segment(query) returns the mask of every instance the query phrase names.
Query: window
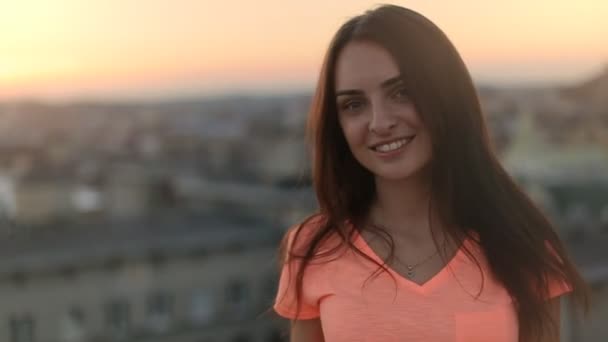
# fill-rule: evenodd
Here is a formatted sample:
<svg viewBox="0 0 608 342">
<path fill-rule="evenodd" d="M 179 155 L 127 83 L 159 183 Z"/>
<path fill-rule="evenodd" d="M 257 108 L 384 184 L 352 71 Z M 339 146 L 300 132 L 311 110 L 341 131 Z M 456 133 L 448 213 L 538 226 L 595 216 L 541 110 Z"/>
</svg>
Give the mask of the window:
<svg viewBox="0 0 608 342">
<path fill-rule="evenodd" d="M 217 312 L 216 311 L 216 303 L 214 299 L 210 290 L 205 289 L 201 289 L 193 293 L 191 298 L 190 315 L 192 321 L 196 324 L 205 324 L 209 323 L 213 321 Z"/>
<path fill-rule="evenodd" d="M 262 291 L 261 295 L 264 306 L 268 304 L 268 303 L 273 301 L 277 291 L 278 283 L 278 277 L 276 273 L 272 273 L 265 276 L 262 280 Z"/>
<path fill-rule="evenodd" d="M 170 328 L 173 314 L 174 298 L 172 295 L 165 291 L 159 291 L 149 295 L 147 299 L 147 322 L 148 328 L 158 333 L 167 332 Z"/>
<path fill-rule="evenodd" d="M 271 342 L 279 342 L 286 341 L 283 334 L 281 334 L 281 332 L 278 328 L 274 328 L 269 330 L 266 334 L 265 339 L 262 341 Z"/>
<path fill-rule="evenodd" d="M 608 232 L 608 204 L 607 204 L 603 206 L 600 212 L 600 229 L 604 232 Z"/>
<path fill-rule="evenodd" d="M 24 315 L 22 316 L 15 316 L 11 317 L 9 322 L 10 328 L 10 342 L 34 342 L 34 331 L 35 327 L 33 318 L 29 315 Z"/>
<path fill-rule="evenodd" d="M 86 338 L 85 316 L 83 311 L 78 307 L 73 307 L 62 317 L 61 326 L 61 334 L 63 338 L 62 341 L 69 342 L 79 342 L 85 340 Z"/>
<path fill-rule="evenodd" d="M 245 333 L 240 333 L 236 335 L 229 341 L 232 342 L 250 342 L 252 341 L 252 337 L 249 335 Z"/>
<path fill-rule="evenodd" d="M 564 216 L 566 227 L 566 233 L 569 239 L 575 240 L 579 240 L 592 230 L 593 221 L 592 220 L 592 215 L 588 207 L 585 204 L 577 202 L 570 204 L 566 207 Z"/>
<path fill-rule="evenodd" d="M 106 304 L 105 311 L 106 324 L 110 335 L 117 338 L 123 338 L 127 336 L 129 331 L 130 325 L 130 307 L 128 301 L 121 299 L 115 299 L 110 301 Z"/>
<path fill-rule="evenodd" d="M 249 292 L 249 287 L 245 281 L 235 279 L 228 282 L 225 289 L 225 299 L 230 309 L 239 312 L 246 308 L 248 302 Z"/>
<path fill-rule="evenodd" d="M 575 203 L 568 206 L 566 210 L 566 214 L 565 214 L 567 222 L 571 225 L 576 229 L 586 229 L 591 221 L 592 217 L 591 213 L 589 209 L 585 204 L 581 203 Z"/>
</svg>

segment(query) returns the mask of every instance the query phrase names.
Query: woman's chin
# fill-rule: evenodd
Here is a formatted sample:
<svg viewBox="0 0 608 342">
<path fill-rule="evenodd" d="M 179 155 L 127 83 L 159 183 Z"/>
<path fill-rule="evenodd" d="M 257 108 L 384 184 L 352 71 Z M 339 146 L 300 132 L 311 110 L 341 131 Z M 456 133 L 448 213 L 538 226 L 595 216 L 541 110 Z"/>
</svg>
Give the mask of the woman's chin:
<svg viewBox="0 0 608 342">
<path fill-rule="evenodd" d="M 414 169 L 409 169 L 401 167 L 402 168 L 388 169 L 383 169 L 373 170 L 372 172 L 377 180 L 387 182 L 399 182 L 416 179 L 419 179 L 423 172 L 424 172 L 424 168 L 422 167 Z"/>
</svg>

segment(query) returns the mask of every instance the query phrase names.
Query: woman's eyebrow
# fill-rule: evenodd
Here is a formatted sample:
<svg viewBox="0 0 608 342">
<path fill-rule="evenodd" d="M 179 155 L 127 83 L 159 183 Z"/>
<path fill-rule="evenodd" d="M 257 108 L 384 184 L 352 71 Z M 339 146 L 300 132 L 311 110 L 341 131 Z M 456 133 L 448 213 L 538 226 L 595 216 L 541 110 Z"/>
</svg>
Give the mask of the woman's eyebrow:
<svg viewBox="0 0 608 342">
<path fill-rule="evenodd" d="M 397 75 L 397 76 L 390 78 L 382 82 L 381 85 L 382 88 L 386 89 L 391 87 L 404 81 L 402 75 Z"/>
<path fill-rule="evenodd" d="M 390 88 L 390 87 L 400 83 L 404 80 L 403 79 L 401 75 L 397 75 L 397 76 L 387 79 L 382 82 L 381 81 L 380 87 L 384 89 Z M 345 89 L 347 90 L 342 90 L 336 91 L 336 97 L 342 96 L 345 95 L 359 95 L 363 94 L 363 91 L 355 89 Z"/>
</svg>

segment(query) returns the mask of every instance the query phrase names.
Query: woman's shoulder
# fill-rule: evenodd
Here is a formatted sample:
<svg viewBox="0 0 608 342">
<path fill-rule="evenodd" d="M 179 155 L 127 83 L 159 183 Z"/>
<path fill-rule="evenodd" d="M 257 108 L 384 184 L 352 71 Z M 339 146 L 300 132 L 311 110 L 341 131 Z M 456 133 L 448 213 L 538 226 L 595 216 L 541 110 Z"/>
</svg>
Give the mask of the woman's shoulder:
<svg viewBox="0 0 608 342">
<path fill-rule="evenodd" d="M 316 213 L 293 225 L 288 228 L 285 234 L 285 238 L 287 241 L 288 250 L 295 252 L 305 252 L 305 249 L 310 245 L 317 235 L 327 222 L 327 219 L 324 215 Z"/>
<path fill-rule="evenodd" d="M 341 247 L 343 244 L 339 234 L 337 234 L 340 227 L 330 226 L 328 218 L 325 215 L 316 213 L 310 216 L 300 222 L 289 227 L 284 238 L 287 244 L 287 250 L 299 255 L 304 255 L 314 243 L 314 254 L 322 254 L 331 250 Z"/>
</svg>

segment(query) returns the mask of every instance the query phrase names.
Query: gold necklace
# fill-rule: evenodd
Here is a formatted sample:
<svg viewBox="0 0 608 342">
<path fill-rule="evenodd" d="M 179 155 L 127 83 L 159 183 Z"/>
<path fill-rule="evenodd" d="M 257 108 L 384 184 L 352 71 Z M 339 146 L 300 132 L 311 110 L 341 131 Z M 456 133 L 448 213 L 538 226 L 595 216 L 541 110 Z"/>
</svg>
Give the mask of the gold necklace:
<svg viewBox="0 0 608 342">
<path fill-rule="evenodd" d="M 438 248 L 435 252 L 422 260 L 414 264 L 411 264 L 405 263 L 395 256 L 394 257 L 399 263 L 407 268 L 407 271 L 406 276 L 410 279 L 414 278 L 416 274 L 415 268 L 427 262 L 433 258 L 433 257 L 439 253 L 439 249 Z M 446 243 L 446 239 L 444 239 L 441 248 L 444 248 Z"/>
<path fill-rule="evenodd" d="M 407 271 L 406 276 L 410 279 L 411 279 L 416 276 L 415 268 L 427 262 L 440 252 L 438 248 L 434 253 L 430 255 L 421 261 L 417 263 L 413 264 L 409 264 L 405 263 L 399 259 L 396 255 L 392 255 L 399 263 L 407 268 Z M 444 249 L 446 244 L 446 240 L 445 235 L 440 249 Z M 385 226 L 377 224 L 374 225 L 385 230 L 387 230 Z"/>
</svg>

